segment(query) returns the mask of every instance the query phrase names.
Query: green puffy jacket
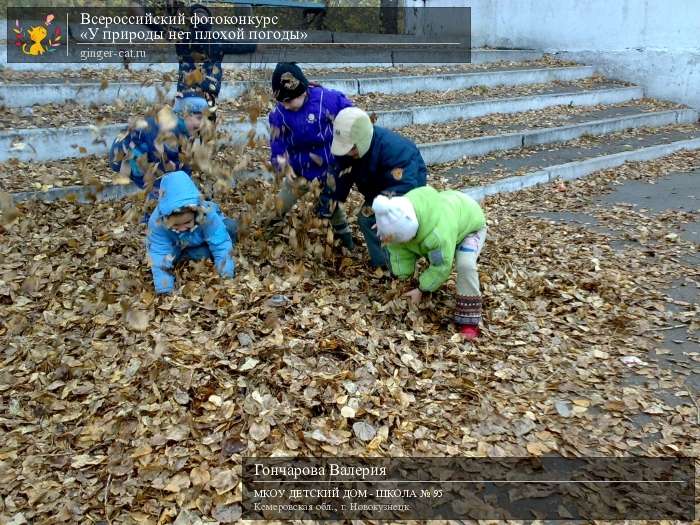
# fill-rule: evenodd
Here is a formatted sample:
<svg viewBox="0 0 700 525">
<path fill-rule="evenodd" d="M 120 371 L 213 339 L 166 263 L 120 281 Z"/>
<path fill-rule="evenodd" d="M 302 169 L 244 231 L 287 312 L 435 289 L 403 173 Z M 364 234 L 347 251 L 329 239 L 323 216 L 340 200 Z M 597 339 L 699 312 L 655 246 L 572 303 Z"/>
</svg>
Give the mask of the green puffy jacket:
<svg viewBox="0 0 700 525">
<path fill-rule="evenodd" d="M 416 236 L 410 242 L 388 245 L 392 272 L 400 279 L 405 279 L 413 276 L 418 257 L 427 257 L 431 265 L 419 276 L 419 286 L 422 291 L 431 292 L 436 290 L 451 276 L 452 264 L 457 246 L 466 236 L 485 227 L 485 216 L 479 204 L 473 199 L 461 192 L 453 190 L 439 192 L 432 187 L 426 186 L 409 191 L 404 196 L 410 200 L 415 210 L 419 226 Z"/>
</svg>

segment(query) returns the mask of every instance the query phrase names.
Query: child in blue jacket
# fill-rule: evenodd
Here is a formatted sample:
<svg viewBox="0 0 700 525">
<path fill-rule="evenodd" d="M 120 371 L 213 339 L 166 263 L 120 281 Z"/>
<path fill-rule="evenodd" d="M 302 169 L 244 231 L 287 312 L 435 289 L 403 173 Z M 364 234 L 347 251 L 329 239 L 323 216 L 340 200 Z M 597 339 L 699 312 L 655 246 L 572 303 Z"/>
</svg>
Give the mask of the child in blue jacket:
<svg viewBox="0 0 700 525">
<path fill-rule="evenodd" d="M 130 178 L 138 187 L 149 191 L 148 199 L 157 200 L 161 174 L 181 170 L 191 175 L 191 167 L 182 162 L 180 156 L 183 142 L 189 140 L 200 128 L 202 124 L 203 114 L 208 107 L 207 101 L 201 96 L 193 93 L 177 99 L 173 108 L 176 119 L 162 118 L 147 117 L 146 125 L 142 128 L 124 130 L 115 140 L 111 147 L 109 155 L 110 165 L 115 172 L 128 173 Z M 164 115 L 168 115 L 168 110 L 164 109 Z M 122 166 L 125 161 L 129 166 Z"/>
<path fill-rule="evenodd" d="M 276 170 L 286 174 L 279 196 L 281 203 L 280 216 L 285 215 L 309 188 L 309 183 L 317 179 L 322 185 L 326 185 L 326 178 L 335 161 L 330 149 L 333 138 L 333 122 L 336 114 L 345 108 L 352 106 L 352 102 L 341 92 L 310 83 L 296 63 L 278 63 L 273 73 L 272 88 L 277 104 L 269 116 L 270 131 L 271 163 Z M 353 245 L 351 234 L 343 208 L 338 205 L 330 218 L 335 234 L 347 248 L 352 249 Z"/>
<path fill-rule="evenodd" d="M 163 177 L 160 187 L 160 197 L 157 206 L 149 220 L 148 227 L 147 248 L 152 270 L 155 290 L 157 294 L 167 294 L 174 290 L 175 280 L 172 270 L 176 263 L 183 259 L 199 260 L 208 258 L 212 259 L 220 275 L 225 278 L 233 278 L 235 269 L 235 262 L 232 253 L 237 234 L 237 223 L 231 219 L 226 218 L 215 203 L 203 200 L 200 193 L 188 174 L 183 171 L 175 171 Z"/>
</svg>

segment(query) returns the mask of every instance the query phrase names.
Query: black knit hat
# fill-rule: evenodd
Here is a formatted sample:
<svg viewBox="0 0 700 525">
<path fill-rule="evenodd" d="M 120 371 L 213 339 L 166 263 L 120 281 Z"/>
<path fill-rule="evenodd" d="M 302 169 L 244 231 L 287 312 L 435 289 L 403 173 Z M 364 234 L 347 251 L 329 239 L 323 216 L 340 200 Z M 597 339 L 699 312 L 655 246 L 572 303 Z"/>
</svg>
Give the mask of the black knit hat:
<svg viewBox="0 0 700 525">
<path fill-rule="evenodd" d="M 278 63 L 272 75 L 272 88 L 275 99 L 281 102 L 293 99 L 303 94 L 308 87 L 309 83 L 302 71 L 295 63 L 283 62 L 285 63 Z"/>
<path fill-rule="evenodd" d="M 189 19 L 191 27 L 192 25 L 193 18 L 196 13 L 200 20 L 201 18 L 206 17 L 207 21 L 197 25 L 196 29 L 200 31 L 211 31 L 212 27 L 211 21 L 212 14 L 210 10 L 205 6 L 201 4 L 195 4 L 190 7 L 190 17 Z"/>
</svg>

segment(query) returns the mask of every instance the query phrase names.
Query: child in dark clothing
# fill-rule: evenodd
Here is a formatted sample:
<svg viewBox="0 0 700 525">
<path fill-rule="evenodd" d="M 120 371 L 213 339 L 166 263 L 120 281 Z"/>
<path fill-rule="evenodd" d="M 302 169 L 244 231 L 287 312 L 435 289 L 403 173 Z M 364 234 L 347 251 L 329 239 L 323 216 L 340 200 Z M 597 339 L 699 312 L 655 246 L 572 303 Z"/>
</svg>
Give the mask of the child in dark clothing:
<svg viewBox="0 0 700 525">
<path fill-rule="evenodd" d="M 181 158 L 182 145 L 193 137 L 201 127 L 203 119 L 203 113 L 208 107 L 206 100 L 193 94 L 176 100 L 174 108 L 164 107 L 157 117 L 147 117 L 144 126 L 125 130 L 116 138 L 110 149 L 109 158 L 111 168 L 129 179 L 140 188 L 148 191 L 147 200 L 157 200 L 161 176 L 165 173 L 181 170 L 191 175 L 191 167 L 183 162 Z M 143 222 L 149 221 L 146 216 Z"/>
<path fill-rule="evenodd" d="M 389 130 L 373 125 L 368 114 L 355 106 L 340 111 L 334 122 L 334 131 L 331 153 L 339 160 L 334 172 L 335 190 L 326 187 L 326 196 L 321 202 L 329 206 L 319 208 L 321 216 L 330 216 L 338 202 L 345 202 L 354 184 L 366 200 L 358 218 L 358 224 L 366 241 L 372 267 L 388 268 L 388 258 L 375 231 L 376 219 L 371 207 L 374 200 L 378 195 L 393 196 L 403 195 L 413 189 L 426 185 L 427 171 L 424 161 L 416 145 L 411 141 Z"/>
<path fill-rule="evenodd" d="M 204 35 L 213 28 L 210 20 L 212 15 L 208 8 L 200 4 L 195 4 L 190 9 L 190 22 L 194 16 L 204 21 L 196 26 L 190 25 L 189 30 L 190 39 L 185 42 L 179 42 L 175 45 L 179 64 L 177 91 L 179 96 L 189 89 L 199 90 L 210 106 L 209 117 L 211 121 L 216 121 L 216 101 L 220 92 L 223 75 L 223 62 L 225 54 L 249 54 L 255 52 L 257 46 L 252 43 L 243 43 L 236 41 L 224 40 L 220 38 L 214 41 L 206 39 L 195 39 L 198 33 Z"/>
</svg>

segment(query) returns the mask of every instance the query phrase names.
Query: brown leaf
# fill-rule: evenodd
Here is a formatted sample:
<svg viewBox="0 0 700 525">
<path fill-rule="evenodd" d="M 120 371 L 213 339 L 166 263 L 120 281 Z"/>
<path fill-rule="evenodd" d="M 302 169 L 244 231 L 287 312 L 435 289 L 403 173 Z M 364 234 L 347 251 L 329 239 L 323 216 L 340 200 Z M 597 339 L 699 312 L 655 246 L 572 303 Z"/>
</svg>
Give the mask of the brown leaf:
<svg viewBox="0 0 700 525">
<path fill-rule="evenodd" d="M 358 439 L 366 442 L 370 441 L 375 437 L 376 433 L 376 429 L 371 425 L 363 421 L 358 421 L 353 424 L 353 430 Z"/>
<path fill-rule="evenodd" d="M 217 505 L 212 512 L 212 517 L 218 521 L 222 523 L 234 523 L 238 521 L 241 517 L 242 513 L 242 507 L 238 504 L 233 504 L 229 505 Z"/>
<path fill-rule="evenodd" d="M 171 107 L 166 105 L 158 111 L 156 119 L 158 123 L 161 133 L 165 133 L 174 130 L 177 126 L 177 118 Z"/>
<path fill-rule="evenodd" d="M 172 477 L 164 489 L 169 492 L 177 493 L 181 491 L 190 487 L 190 477 L 185 473 L 179 473 Z"/>
<path fill-rule="evenodd" d="M 205 485 L 210 481 L 211 477 L 208 469 L 203 466 L 193 468 L 190 472 L 190 478 L 192 485 L 196 487 Z"/>
<path fill-rule="evenodd" d="M 204 79 L 204 75 L 202 70 L 199 67 L 186 74 L 184 81 L 187 86 L 193 86 L 200 85 Z"/>
<path fill-rule="evenodd" d="M 249 437 L 254 440 L 260 442 L 265 440 L 270 434 L 271 430 L 270 425 L 265 421 L 259 422 L 253 422 L 250 426 L 248 433 Z"/>
<path fill-rule="evenodd" d="M 235 488 L 238 481 L 232 470 L 221 470 L 214 474 L 210 482 L 211 487 L 213 487 L 219 495 L 223 494 Z"/>
<path fill-rule="evenodd" d="M 148 313 L 142 310 L 130 308 L 127 311 L 125 315 L 125 323 L 129 329 L 138 332 L 144 332 L 148 329 L 149 325 L 149 317 Z"/>
<path fill-rule="evenodd" d="M 4 192 L 0 192 L 0 225 L 5 226 L 10 224 L 16 220 L 19 216 L 19 210 L 15 207 L 13 197 L 8 193 Z"/>
</svg>

